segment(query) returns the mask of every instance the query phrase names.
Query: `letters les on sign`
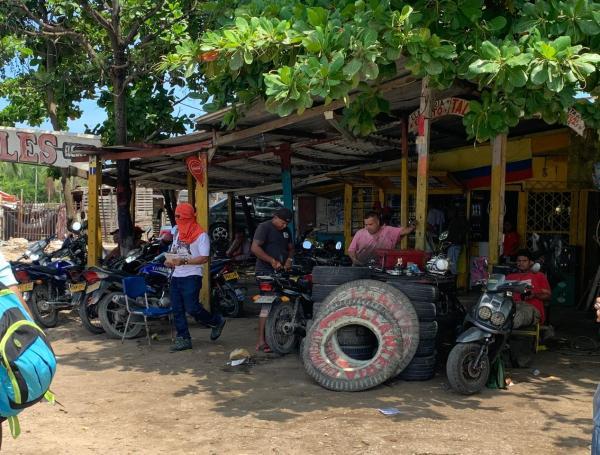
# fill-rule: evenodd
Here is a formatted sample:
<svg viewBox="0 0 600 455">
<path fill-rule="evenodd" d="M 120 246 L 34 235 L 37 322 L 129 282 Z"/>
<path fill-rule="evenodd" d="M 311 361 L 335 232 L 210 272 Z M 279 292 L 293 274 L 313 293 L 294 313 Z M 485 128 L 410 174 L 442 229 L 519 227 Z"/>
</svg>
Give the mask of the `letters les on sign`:
<svg viewBox="0 0 600 455">
<path fill-rule="evenodd" d="M 0 127 L 0 161 L 31 164 L 46 166 L 54 166 L 64 168 L 72 166 L 87 168 L 87 163 L 72 163 L 71 158 L 76 155 L 74 147 L 84 145 L 101 147 L 100 136 L 44 131 L 40 130 Z"/>
</svg>

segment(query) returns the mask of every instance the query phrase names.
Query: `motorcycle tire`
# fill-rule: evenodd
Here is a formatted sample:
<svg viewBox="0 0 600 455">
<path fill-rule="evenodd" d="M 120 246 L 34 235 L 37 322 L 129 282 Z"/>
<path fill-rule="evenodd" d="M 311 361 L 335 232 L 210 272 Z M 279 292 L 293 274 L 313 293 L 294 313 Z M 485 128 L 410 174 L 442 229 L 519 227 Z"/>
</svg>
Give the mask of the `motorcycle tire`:
<svg viewBox="0 0 600 455">
<path fill-rule="evenodd" d="M 388 279 L 387 283 L 400 290 L 406 294 L 407 296 L 413 303 L 418 302 L 437 302 L 440 296 L 438 288 L 434 285 L 423 283 L 417 283 L 408 281 Z"/>
<path fill-rule="evenodd" d="M 435 352 L 427 356 L 415 356 L 409 365 L 400 373 L 399 378 L 406 381 L 424 381 L 433 378 L 435 374 L 436 358 Z"/>
<path fill-rule="evenodd" d="M 402 330 L 395 322 L 395 315 L 382 305 L 370 299 L 353 298 L 355 299 L 339 300 L 329 305 L 313 322 L 303 343 L 302 358 L 306 373 L 323 387 L 330 390 L 347 392 L 367 390 L 384 382 L 394 375 L 403 359 L 404 347 Z M 373 332 L 380 342 L 375 353 L 367 360 L 354 359 L 345 353 L 337 341 L 336 332 L 341 328 L 350 325 L 360 325 Z"/>
<path fill-rule="evenodd" d="M 460 343 L 455 345 L 451 351 L 446 364 L 446 372 L 448 381 L 452 389 L 457 392 L 464 395 L 471 395 L 477 393 L 483 389 L 487 383 L 490 373 L 490 363 L 488 355 L 481 357 L 481 366 L 478 372 L 470 367 L 469 363 L 476 359 L 481 348 L 480 344 L 474 343 Z"/>
<path fill-rule="evenodd" d="M 401 291 L 386 283 L 374 280 L 358 280 L 338 286 L 322 304 L 317 317 L 329 314 L 331 307 L 339 301 L 370 301 L 386 309 L 393 314 L 393 323 L 402 331 L 402 345 L 401 359 L 396 374 L 400 373 L 412 359 L 416 352 L 419 341 L 419 325 L 415 309 L 406 295 Z"/>
<path fill-rule="evenodd" d="M 369 278 L 371 274 L 371 270 L 367 267 L 347 267 L 325 266 L 315 266 L 312 271 L 312 280 L 314 284 L 327 285 L 338 285 L 346 283 L 356 280 Z"/>
<path fill-rule="evenodd" d="M 123 296 L 122 292 L 110 292 L 102 298 L 98 304 L 98 312 L 100 320 L 106 334 L 109 338 L 122 339 L 128 314 L 124 303 L 114 302 L 113 298 L 117 296 Z M 131 325 L 131 321 L 136 322 L 140 322 L 132 316 L 125 338 L 130 339 L 137 337 L 144 329 L 143 324 L 136 323 Z"/>
<path fill-rule="evenodd" d="M 266 322 L 265 331 L 265 341 L 272 351 L 278 354 L 283 355 L 291 353 L 297 346 L 299 339 L 298 334 L 293 332 L 288 334 L 284 333 L 283 328 L 284 324 L 291 322 L 294 316 L 294 306 L 292 302 L 280 302 L 273 305 L 270 311 Z M 300 319 L 297 316 L 297 321 Z"/>
<path fill-rule="evenodd" d="M 90 333 L 95 334 L 100 334 L 105 332 L 99 317 L 98 308 L 98 302 L 93 305 L 89 305 L 84 301 L 79 304 L 78 309 L 78 313 L 81 320 L 82 324 Z"/>
<path fill-rule="evenodd" d="M 226 289 L 221 296 L 216 296 L 217 300 L 218 311 L 222 316 L 236 318 L 241 316 L 243 310 L 242 307 L 243 307 L 242 302 L 239 301 L 237 295 L 234 291 L 230 289 Z"/>
<path fill-rule="evenodd" d="M 44 284 L 35 286 L 31 293 L 29 301 L 31 310 L 36 323 L 45 328 L 52 328 L 56 326 L 58 322 L 59 313 L 58 309 L 48 304 L 49 294 L 48 286 Z"/>
</svg>

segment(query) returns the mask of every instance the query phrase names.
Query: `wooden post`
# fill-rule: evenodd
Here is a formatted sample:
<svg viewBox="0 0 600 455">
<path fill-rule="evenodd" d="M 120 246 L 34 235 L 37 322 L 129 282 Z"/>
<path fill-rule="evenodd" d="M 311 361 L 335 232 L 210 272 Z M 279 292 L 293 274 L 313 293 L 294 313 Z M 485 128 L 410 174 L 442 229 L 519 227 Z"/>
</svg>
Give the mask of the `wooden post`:
<svg viewBox="0 0 600 455">
<path fill-rule="evenodd" d="M 526 191 L 520 191 L 518 194 L 518 201 L 517 224 L 516 229 L 520 239 L 519 243 L 519 247 L 525 247 L 527 243 L 527 224 L 528 202 L 528 197 L 529 193 Z"/>
<path fill-rule="evenodd" d="M 137 191 L 137 183 L 134 179 L 131 182 L 131 193 L 130 210 L 133 227 L 136 223 L 136 213 Z"/>
<path fill-rule="evenodd" d="M 276 153 L 280 157 L 281 167 L 282 190 L 284 206 L 292 211 L 294 210 L 293 203 L 293 188 L 291 170 L 291 150 L 287 148 Z M 288 224 L 288 228 L 291 232 L 292 240 L 295 240 L 295 233 L 294 222 Z"/>
<path fill-rule="evenodd" d="M 383 188 L 379 188 L 378 191 L 378 199 L 382 209 L 385 208 L 386 198 L 385 191 Z"/>
<path fill-rule="evenodd" d="M 359 211 L 360 217 L 360 219 L 361 223 L 364 218 L 366 213 L 365 208 L 364 195 L 365 191 L 362 187 L 357 190 L 357 206 Z"/>
<path fill-rule="evenodd" d="M 235 232 L 235 200 L 233 192 L 227 192 L 228 215 L 228 227 L 229 237 L 230 241 L 233 241 Z"/>
<path fill-rule="evenodd" d="M 345 184 L 344 187 L 344 243 L 345 251 L 347 252 L 351 242 L 352 238 L 352 199 L 353 187 L 349 184 Z"/>
<path fill-rule="evenodd" d="M 193 206 L 195 206 L 195 180 L 192 174 L 188 171 L 187 176 L 187 182 L 188 202 Z"/>
<path fill-rule="evenodd" d="M 204 177 L 202 183 L 196 181 L 195 190 L 195 202 L 197 221 L 203 229 L 207 230 L 209 225 L 208 189 L 208 167 L 207 152 L 200 152 L 198 157 L 202 164 L 202 168 L 204 171 Z M 209 261 L 203 265 L 203 272 L 202 287 L 200 295 L 200 299 L 203 306 L 210 312 L 210 258 Z"/>
<path fill-rule="evenodd" d="M 88 188 L 88 266 L 94 266 L 98 265 L 102 249 L 102 239 L 101 232 L 99 202 L 102 177 L 102 164 L 101 159 L 95 156 L 90 156 L 89 161 Z"/>
<path fill-rule="evenodd" d="M 430 130 L 431 104 L 431 93 L 428 78 L 424 76 L 422 83 L 420 105 L 420 114 L 418 118 L 418 135 L 416 141 L 418 156 L 417 179 L 416 206 L 416 220 L 417 224 L 416 235 L 416 249 L 424 250 L 426 241 L 428 189 Z"/>
<path fill-rule="evenodd" d="M 408 156 L 409 152 L 408 135 L 408 117 L 403 116 L 401 126 L 402 130 L 401 161 L 401 180 L 400 211 L 400 225 L 405 227 L 408 223 L 409 188 L 408 181 Z M 408 236 L 404 236 L 401 240 L 401 249 L 408 249 Z"/>
<path fill-rule="evenodd" d="M 489 256 L 488 260 L 490 272 L 494 265 L 498 264 L 500 248 L 502 243 L 502 232 L 504 215 L 505 197 L 506 148 L 507 144 L 507 138 L 506 134 L 496 135 L 492 140 L 492 167 L 490 199 L 489 247 Z"/>
</svg>

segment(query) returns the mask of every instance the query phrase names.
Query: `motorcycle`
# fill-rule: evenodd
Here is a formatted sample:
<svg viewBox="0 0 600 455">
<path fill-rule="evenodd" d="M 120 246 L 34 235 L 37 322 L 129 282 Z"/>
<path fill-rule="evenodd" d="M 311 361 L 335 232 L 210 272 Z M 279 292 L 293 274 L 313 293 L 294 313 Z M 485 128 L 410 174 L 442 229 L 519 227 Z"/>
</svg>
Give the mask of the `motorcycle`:
<svg viewBox="0 0 600 455">
<path fill-rule="evenodd" d="M 218 259 L 211 261 L 210 265 L 211 283 L 211 312 L 220 314 L 227 317 L 238 317 L 242 314 L 245 297 L 245 289 L 238 287 L 237 282 L 239 278 L 239 274 L 232 269 L 232 261 L 228 259 Z"/>
<path fill-rule="evenodd" d="M 333 244 L 333 249 L 328 245 L 323 244 L 309 240 L 303 240 L 296 248 L 296 253 L 294 257 L 294 264 L 310 272 L 314 266 L 352 266 L 352 260 L 341 252 L 342 247 L 342 243 L 338 241 L 337 243 Z"/>
<path fill-rule="evenodd" d="M 492 274 L 489 278 L 477 303 L 466 316 L 464 326 L 465 330 L 459 335 L 449 355 L 446 367 L 448 382 L 453 390 L 466 395 L 477 393 L 486 385 L 490 374 L 491 366 L 502 353 L 509 347 L 508 340 L 512 331 L 516 307 L 512 297 L 514 293 L 526 294 L 531 288 L 528 282 L 506 280 L 505 274 Z"/>
<path fill-rule="evenodd" d="M 264 305 L 270 305 L 270 310 L 266 321 L 265 334 L 266 342 L 273 351 L 282 355 L 292 352 L 301 338 L 305 336 L 307 320 L 312 317 L 313 303 L 310 295 L 312 285 L 310 275 L 306 275 L 303 269 L 292 268 L 291 272 L 279 271 L 267 276 L 256 276 L 260 293 L 254 301 Z"/>
<path fill-rule="evenodd" d="M 438 243 L 434 250 L 434 254 L 427 262 L 425 266 L 427 273 L 435 275 L 445 276 L 450 274 L 450 264 L 446 254 L 447 250 L 450 245 L 450 242 L 445 242 L 449 235 L 449 231 L 443 231 L 438 238 Z"/>
</svg>

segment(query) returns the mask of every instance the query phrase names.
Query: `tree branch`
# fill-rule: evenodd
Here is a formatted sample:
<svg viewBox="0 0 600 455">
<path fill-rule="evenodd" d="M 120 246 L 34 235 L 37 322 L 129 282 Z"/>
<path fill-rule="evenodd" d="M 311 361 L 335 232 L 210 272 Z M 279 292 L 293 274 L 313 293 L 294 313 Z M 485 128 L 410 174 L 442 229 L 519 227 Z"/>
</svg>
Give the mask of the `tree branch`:
<svg viewBox="0 0 600 455">
<path fill-rule="evenodd" d="M 124 41 L 124 43 L 126 46 L 132 43 L 138 33 L 141 26 L 145 22 L 157 13 L 164 5 L 164 0 L 159 0 L 154 8 L 141 18 L 134 22 L 130 31 Z"/>
<path fill-rule="evenodd" d="M 101 26 L 107 30 L 110 35 L 115 35 L 115 31 L 112 26 L 110 22 L 107 21 L 104 17 L 91 7 L 87 0 L 77 0 L 81 7 Z"/>
</svg>

